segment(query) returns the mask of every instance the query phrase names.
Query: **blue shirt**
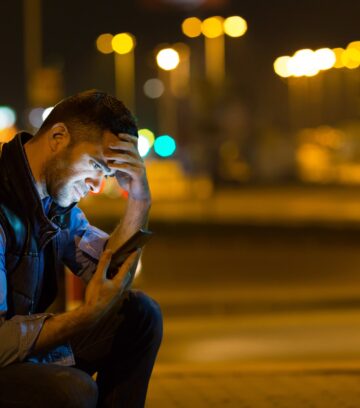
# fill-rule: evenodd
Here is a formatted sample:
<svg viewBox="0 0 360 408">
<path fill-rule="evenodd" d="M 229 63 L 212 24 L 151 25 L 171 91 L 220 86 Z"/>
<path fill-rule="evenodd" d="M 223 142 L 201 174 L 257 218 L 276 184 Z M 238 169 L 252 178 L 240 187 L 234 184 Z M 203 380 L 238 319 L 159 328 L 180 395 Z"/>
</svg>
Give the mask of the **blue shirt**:
<svg viewBox="0 0 360 408">
<path fill-rule="evenodd" d="M 51 363 L 65 365 L 75 365 L 75 359 L 69 342 L 40 355 L 31 355 L 32 349 L 39 335 L 45 320 L 53 315 L 49 313 L 42 313 L 30 315 L 17 315 L 6 321 L 5 317 L 7 310 L 7 274 L 5 260 L 6 237 L 3 229 L 0 224 L 0 340 L 0 368 L 15 362 L 28 361 L 39 363 Z M 83 212 L 76 206 L 71 210 L 73 214 L 69 237 L 70 241 L 66 245 L 63 259 L 59 260 L 71 269 L 75 265 L 80 265 L 80 269 L 75 272 L 80 277 L 86 282 L 90 280 L 97 267 L 96 260 L 100 259 L 105 243 L 109 237 L 106 233 L 90 225 Z M 52 201 L 49 197 L 42 200 L 45 214 L 47 214 Z"/>
</svg>

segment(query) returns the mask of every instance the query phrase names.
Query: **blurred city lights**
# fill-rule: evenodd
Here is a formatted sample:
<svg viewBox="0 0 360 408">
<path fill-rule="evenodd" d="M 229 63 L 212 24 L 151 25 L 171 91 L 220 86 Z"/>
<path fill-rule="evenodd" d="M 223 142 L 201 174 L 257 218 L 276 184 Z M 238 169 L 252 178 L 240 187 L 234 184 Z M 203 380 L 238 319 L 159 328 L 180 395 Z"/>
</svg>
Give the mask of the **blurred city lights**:
<svg viewBox="0 0 360 408">
<path fill-rule="evenodd" d="M 233 37 L 240 37 L 246 33 L 247 29 L 247 23 L 242 17 L 238 16 L 233 16 L 226 18 L 224 22 L 224 31 L 228 36 Z"/>
<path fill-rule="evenodd" d="M 349 69 L 354 69 L 359 67 L 360 65 L 360 52 L 353 48 L 348 49 L 348 48 L 342 53 L 341 58 L 342 62 L 344 66 L 345 67 Z"/>
<path fill-rule="evenodd" d="M 171 70 L 175 69 L 178 65 L 180 61 L 179 53 L 175 50 L 172 48 L 166 48 L 159 51 L 156 57 L 156 59 L 158 66 L 164 70 L 170 71 Z"/>
<path fill-rule="evenodd" d="M 343 68 L 344 66 L 342 59 L 342 55 L 345 50 L 342 48 L 335 48 L 331 51 L 333 51 L 336 58 L 336 60 L 334 64 L 334 68 Z"/>
<path fill-rule="evenodd" d="M 315 63 L 317 66 L 319 70 L 327 70 L 333 67 L 336 61 L 336 57 L 335 52 L 328 48 L 322 48 L 317 50 L 314 53 Z"/>
<path fill-rule="evenodd" d="M 54 107 L 49 107 L 45 109 L 42 114 L 42 120 L 45 121 L 49 114 L 50 114 Z"/>
<path fill-rule="evenodd" d="M 15 111 L 11 108 L 7 106 L 0 106 L 0 130 L 6 129 L 11 127 L 15 124 L 16 120 L 16 115 Z"/>
<path fill-rule="evenodd" d="M 354 47 L 346 50 L 339 48 L 332 49 L 326 48 L 322 48 L 315 51 L 308 49 L 297 50 L 292 57 L 286 56 L 278 57 L 273 64 L 275 73 L 280 76 L 286 78 L 292 76 L 297 77 L 306 76 L 311 77 L 316 75 L 321 71 L 330 69 L 334 67 L 339 68 L 346 66 L 356 67 L 360 65 L 360 51 Z M 358 60 L 358 65 L 354 62 Z"/>
<path fill-rule="evenodd" d="M 42 108 L 34 108 L 30 110 L 28 117 L 30 124 L 35 128 L 40 128 L 43 122 L 43 114 L 45 110 Z"/>
<path fill-rule="evenodd" d="M 117 53 L 120 54 L 126 54 L 130 52 L 134 49 L 135 45 L 135 40 L 134 36 L 129 33 L 121 33 L 114 36 L 111 42 L 113 50 Z"/>
<path fill-rule="evenodd" d="M 146 81 L 143 88 L 145 95 L 153 99 L 159 98 L 164 92 L 164 85 L 162 81 L 156 78 L 153 78 Z"/>
<path fill-rule="evenodd" d="M 219 16 L 213 16 L 215 17 L 210 17 L 206 19 L 202 22 L 202 27 L 201 25 L 203 35 L 208 38 L 215 38 L 219 37 L 224 34 L 223 18 Z"/>
<path fill-rule="evenodd" d="M 302 76 L 312 76 L 316 75 L 319 71 L 316 61 L 314 57 L 314 52 L 309 49 L 304 49 L 296 52 L 289 62 L 289 68 L 293 76 L 297 77 Z"/>
<path fill-rule="evenodd" d="M 175 152 L 176 148 L 176 143 L 174 139 L 171 136 L 167 135 L 163 135 L 156 138 L 155 141 L 154 145 L 154 149 L 157 154 L 162 157 L 168 157 L 172 155 Z"/>
<path fill-rule="evenodd" d="M 358 50 L 359 52 L 360 50 L 360 41 L 352 41 L 354 42 L 350 42 L 347 47 L 347 49 L 353 48 Z"/>
<path fill-rule="evenodd" d="M 143 129 L 139 129 L 138 134 L 147 139 L 150 145 L 150 147 L 152 147 L 154 143 L 155 139 L 155 135 L 154 134 L 151 130 L 144 128 Z"/>
<path fill-rule="evenodd" d="M 139 133 L 138 142 L 138 150 L 141 157 L 145 157 L 149 152 L 151 147 L 148 139 Z"/>
<path fill-rule="evenodd" d="M 15 126 L 11 126 L 3 129 L 0 129 L 0 142 L 7 142 L 14 138 L 15 134 L 19 131 L 18 130 Z"/>
<path fill-rule="evenodd" d="M 182 31 L 186 36 L 190 38 L 194 38 L 200 36 L 202 32 L 202 24 L 201 20 L 195 17 L 192 17 L 185 19 L 182 24 Z"/>
<path fill-rule="evenodd" d="M 106 33 L 105 34 L 101 34 L 97 39 L 96 42 L 96 46 L 99 52 L 103 53 L 104 54 L 109 54 L 113 52 L 112 42 L 113 36 L 112 34 Z"/>
<path fill-rule="evenodd" d="M 287 56 L 281 56 L 276 59 L 274 63 L 274 69 L 277 75 L 278 75 L 284 78 L 291 76 L 291 72 L 289 68 L 289 62 L 291 59 L 291 57 Z"/>
</svg>

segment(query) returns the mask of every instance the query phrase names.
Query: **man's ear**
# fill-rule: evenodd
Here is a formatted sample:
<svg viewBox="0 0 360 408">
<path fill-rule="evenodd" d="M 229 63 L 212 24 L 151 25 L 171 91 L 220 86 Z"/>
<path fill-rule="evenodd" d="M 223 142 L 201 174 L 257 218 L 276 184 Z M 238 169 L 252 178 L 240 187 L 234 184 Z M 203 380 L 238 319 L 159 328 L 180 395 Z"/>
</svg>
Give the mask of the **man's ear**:
<svg viewBox="0 0 360 408">
<path fill-rule="evenodd" d="M 60 122 L 62 123 L 57 123 L 52 126 L 48 134 L 48 140 L 50 148 L 52 152 L 56 153 L 60 151 L 64 148 L 67 147 L 70 142 L 70 135 L 67 127 L 64 123 Z"/>
</svg>

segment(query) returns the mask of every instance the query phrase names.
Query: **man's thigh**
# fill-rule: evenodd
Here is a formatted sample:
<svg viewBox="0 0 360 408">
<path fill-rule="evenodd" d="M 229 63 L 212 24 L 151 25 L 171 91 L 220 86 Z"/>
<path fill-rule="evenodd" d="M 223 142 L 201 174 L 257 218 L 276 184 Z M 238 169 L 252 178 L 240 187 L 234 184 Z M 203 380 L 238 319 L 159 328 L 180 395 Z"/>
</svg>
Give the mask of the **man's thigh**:
<svg viewBox="0 0 360 408">
<path fill-rule="evenodd" d="M 53 364 L 17 363 L 0 369 L 0 407 L 22 407 L 26 408 L 35 407 L 40 408 L 44 407 L 59 408 L 69 407 L 78 408 L 89 408 L 96 407 L 97 399 L 97 388 L 96 384 L 89 375 L 82 371 L 71 367 L 66 367 Z"/>
</svg>

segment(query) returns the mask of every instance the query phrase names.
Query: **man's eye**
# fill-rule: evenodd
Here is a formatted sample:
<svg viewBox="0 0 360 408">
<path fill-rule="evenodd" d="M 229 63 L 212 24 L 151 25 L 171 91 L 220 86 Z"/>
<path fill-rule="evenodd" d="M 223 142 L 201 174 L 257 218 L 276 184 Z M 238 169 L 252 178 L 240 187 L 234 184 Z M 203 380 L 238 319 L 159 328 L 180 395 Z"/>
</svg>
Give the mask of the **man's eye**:
<svg viewBox="0 0 360 408">
<path fill-rule="evenodd" d="M 97 162 L 93 161 L 92 164 L 93 168 L 96 170 L 101 170 L 102 168 Z"/>
</svg>

